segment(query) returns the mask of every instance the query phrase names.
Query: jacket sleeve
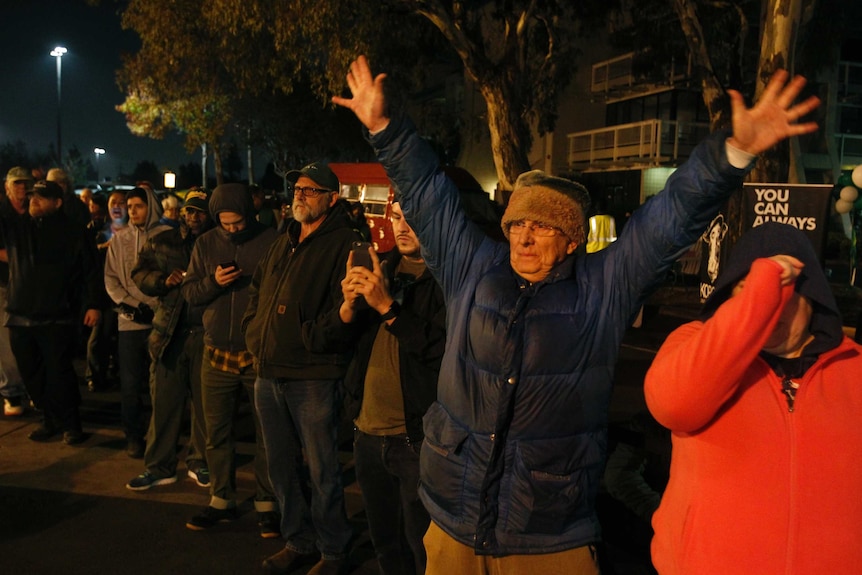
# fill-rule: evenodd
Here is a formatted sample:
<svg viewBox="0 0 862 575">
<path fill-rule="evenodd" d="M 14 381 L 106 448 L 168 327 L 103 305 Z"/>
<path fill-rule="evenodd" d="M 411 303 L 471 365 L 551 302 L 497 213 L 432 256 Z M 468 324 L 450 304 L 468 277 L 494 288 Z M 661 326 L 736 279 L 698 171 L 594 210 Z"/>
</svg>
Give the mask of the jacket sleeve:
<svg viewBox="0 0 862 575">
<path fill-rule="evenodd" d="M 411 121 L 405 116 L 392 117 L 388 128 L 368 138 L 381 163 L 400 194 L 400 204 L 406 219 L 419 238 L 426 264 L 440 283 L 447 297 L 458 293 L 463 278 L 469 273 L 479 272 L 475 265 L 490 267 L 505 257 L 507 247 L 486 237 L 478 227 L 468 220 L 462 207 L 457 187 L 440 169 L 438 160 L 429 144 L 420 138 Z M 475 257 L 484 244 L 498 251 L 491 257 Z"/>
<path fill-rule="evenodd" d="M 301 327 L 303 344 L 309 351 L 316 353 L 341 353 L 351 348 L 357 336 L 358 326 L 345 324 L 341 320 L 337 312 L 343 297 L 341 289 L 341 282 L 344 277 L 349 253 L 352 242 L 361 238 L 358 233 L 353 232 L 344 241 L 340 248 L 333 247 L 334 252 L 338 254 L 329 278 L 328 285 L 330 305 L 319 316 L 304 322 Z"/>
<path fill-rule="evenodd" d="M 741 292 L 721 305 L 713 316 L 705 322 L 692 322 L 679 328 L 669 335 L 646 374 L 644 391 L 649 410 L 658 422 L 675 432 L 694 432 L 710 422 L 722 407 L 736 392 L 739 384 L 772 333 L 785 305 L 793 293 L 794 286 L 780 286 L 780 265 L 768 259 L 759 259 L 754 262 Z"/>
<path fill-rule="evenodd" d="M 204 250 L 204 243 L 199 239 L 194 246 L 186 276 L 183 281 L 181 289 L 183 297 L 190 305 L 199 306 L 207 305 L 216 299 L 225 289 L 218 285 L 215 280 L 214 275 L 207 272 Z"/>
<path fill-rule="evenodd" d="M 145 294 L 152 297 L 161 297 L 167 294 L 171 290 L 166 285 L 166 280 L 169 274 L 165 273 L 158 264 L 153 240 L 148 240 L 138 256 L 137 262 L 131 273 L 132 279 L 141 291 Z"/>
<path fill-rule="evenodd" d="M 445 349 L 446 335 L 446 309 L 442 293 L 438 285 L 434 284 L 432 295 L 433 300 L 427 309 L 431 314 L 420 314 L 411 306 L 404 306 L 398 316 L 387 328 L 398 340 L 400 348 L 417 361 L 438 369 Z"/>
<path fill-rule="evenodd" d="M 88 310 L 93 309 L 100 310 L 104 301 L 105 289 L 101 261 L 96 247 L 94 238 L 84 229 L 82 232 L 82 252 L 81 256 L 84 273 L 85 290 L 84 293 L 83 310 Z"/>
<path fill-rule="evenodd" d="M 122 281 L 123 271 L 123 266 L 120 260 L 120 249 L 119 242 L 116 237 L 108 245 L 104 271 L 104 284 L 107 292 L 112 301 L 116 304 L 124 303 L 133 307 L 137 307 L 141 302 L 128 291 Z"/>
<path fill-rule="evenodd" d="M 242 333 L 245 334 L 248 326 L 255 317 L 259 303 L 259 296 L 264 270 L 269 269 L 269 263 L 270 253 L 274 250 L 268 250 L 256 267 L 249 284 L 248 291 L 248 304 L 241 320 L 240 327 Z"/>
<path fill-rule="evenodd" d="M 615 306 L 622 309 L 626 320 L 638 310 L 649 293 L 661 282 L 670 266 L 697 240 L 733 192 L 741 188 L 744 175 L 751 166 L 744 169 L 735 168 L 728 162 L 725 142 L 728 136 L 727 132 L 718 132 L 711 135 L 697 146 L 687 161 L 669 177 L 662 191 L 648 200 L 633 213 L 617 240 L 604 250 L 587 256 L 587 267 L 613 280 L 612 284 L 617 292 L 614 298 Z"/>
<path fill-rule="evenodd" d="M 370 324 L 370 317 L 372 313 L 368 310 L 356 311 L 355 321 L 348 324 L 342 321 L 339 312 L 343 300 L 339 300 L 330 311 L 320 317 L 317 321 L 303 326 L 303 338 L 305 346 L 313 353 L 340 353 L 354 345 Z"/>
</svg>

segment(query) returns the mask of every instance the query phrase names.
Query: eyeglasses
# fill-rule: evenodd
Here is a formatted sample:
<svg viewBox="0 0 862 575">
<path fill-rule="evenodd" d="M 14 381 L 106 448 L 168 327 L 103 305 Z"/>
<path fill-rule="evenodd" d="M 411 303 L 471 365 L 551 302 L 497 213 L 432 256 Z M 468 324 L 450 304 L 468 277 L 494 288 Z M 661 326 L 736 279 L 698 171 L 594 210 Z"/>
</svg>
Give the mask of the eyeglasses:
<svg viewBox="0 0 862 575">
<path fill-rule="evenodd" d="M 531 222 L 524 220 L 517 220 L 510 223 L 509 228 L 510 234 L 519 235 L 525 234 L 528 229 L 534 236 L 541 237 L 551 237 L 563 233 L 558 228 L 539 222 Z"/>
<path fill-rule="evenodd" d="M 312 198 L 316 198 L 320 195 L 326 193 L 330 193 L 333 191 L 327 189 L 310 187 L 294 186 L 293 191 L 294 197 Z"/>
</svg>

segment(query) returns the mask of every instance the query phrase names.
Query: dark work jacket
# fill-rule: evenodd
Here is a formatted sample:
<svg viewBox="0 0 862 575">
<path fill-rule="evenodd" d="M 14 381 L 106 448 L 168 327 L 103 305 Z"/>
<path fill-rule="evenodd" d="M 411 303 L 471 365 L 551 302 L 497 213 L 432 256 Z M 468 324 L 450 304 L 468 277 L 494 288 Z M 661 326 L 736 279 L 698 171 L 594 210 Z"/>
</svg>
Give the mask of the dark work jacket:
<svg viewBox="0 0 862 575">
<path fill-rule="evenodd" d="M 40 218 L 33 218 L 28 215 L 10 217 L 2 220 L 3 236 L 8 254 L 9 266 L 9 283 L 7 297 L 7 310 L 10 315 L 41 323 L 77 323 L 86 309 L 99 309 L 103 296 L 102 272 L 94 242 L 84 227 L 70 220 L 61 209 L 53 214 Z"/>
<path fill-rule="evenodd" d="M 300 222 L 291 222 L 286 232 L 278 237 L 255 271 L 249 290 L 249 301 L 242 324 L 248 350 L 254 355 L 257 374 L 263 378 L 281 378 L 303 380 L 342 379 L 350 359 L 350 348 L 321 354 L 314 340 L 316 322 L 332 309 L 341 296 L 340 283 L 345 274 L 347 257 L 353 242 L 360 239 L 342 205 L 337 203 L 317 229 L 301 242 L 298 241 Z"/>
<path fill-rule="evenodd" d="M 181 284 L 169 289 L 164 282 L 175 269 L 187 270 L 196 238 L 183 222 L 179 227 L 166 230 L 148 239 L 138 256 L 136 264 L 132 271 L 132 279 L 144 294 L 159 298 L 159 305 L 155 313 L 149 338 L 149 348 L 151 357 L 155 362 L 159 359 L 170 341 L 183 313 L 187 314 L 186 321 L 189 327 L 201 327 L 204 306 L 187 305 L 182 295 Z"/>
<path fill-rule="evenodd" d="M 423 437 L 422 419 L 429 407 L 435 400 L 441 359 L 445 348 L 445 302 L 440 288 L 427 269 L 417 280 L 404 289 L 400 313 L 386 329 L 397 338 L 400 370 L 399 377 L 404 404 L 404 411 L 408 438 L 411 443 L 420 443 Z M 365 378 L 372 350 L 381 322 L 379 314 L 373 310 L 367 310 L 352 324 L 343 324 L 338 313 L 340 305 L 327 315 L 324 331 L 332 337 L 342 329 L 358 338 L 354 355 L 344 380 L 346 413 L 352 421 L 358 416 L 362 402 Z M 396 250 L 387 254 L 381 254 L 381 264 L 391 287 L 394 274 L 401 256 Z"/>
</svg>

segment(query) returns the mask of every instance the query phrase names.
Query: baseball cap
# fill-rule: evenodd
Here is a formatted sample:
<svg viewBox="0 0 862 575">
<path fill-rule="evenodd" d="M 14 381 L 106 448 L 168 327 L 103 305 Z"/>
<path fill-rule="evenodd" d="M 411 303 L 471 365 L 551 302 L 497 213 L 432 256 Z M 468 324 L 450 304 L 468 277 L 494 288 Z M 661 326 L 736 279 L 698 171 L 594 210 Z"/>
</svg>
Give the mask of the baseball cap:
<svg viewBox="0 0 862 575">
<path fill-rule="evenodd" d="M 303 175 L 309 178 L 322 187 L 334 192 L 340 192 L 340 184 L 337 176 L 331 170 L 326 162 L 319 161 L 309 164 L 298 170 L 291 171 L 286 174 L 286 178 L 290 181 L 294 183 Z"/>
<path fill-rule="evenodd" d="M 29 182 L 33 182 L 33 178 L 30 172 L 26 169 L 20 166 L 15 166 L 10 169 L 7 173 L 6 177 L 6 181 L 19 181 L 24 180 Z"/>
<path fill-rule="evenodd" d="M 205 212 L 208 212 L 208 206 L 209 198 L 205 191 L 199 190 L 190 190 L 185 197 L 185 201 L 183 205 L 185 209 L 190 208 Z"/>
<path fill-rule="evenodd" d="M 28 191 L 28 194 L 35 194 L 44 198 L 61 199 L 63 198 L 63 190 L 56 182 L 43 180 L 40 180 L 35 183 L 32 189 Z"/>
</svg>

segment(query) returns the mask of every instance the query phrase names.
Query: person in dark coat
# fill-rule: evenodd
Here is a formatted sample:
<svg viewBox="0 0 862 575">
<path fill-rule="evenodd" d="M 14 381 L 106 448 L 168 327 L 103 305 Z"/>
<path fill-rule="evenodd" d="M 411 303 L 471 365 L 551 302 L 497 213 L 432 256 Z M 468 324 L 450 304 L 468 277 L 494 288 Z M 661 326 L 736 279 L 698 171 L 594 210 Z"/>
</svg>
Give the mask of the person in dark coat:
<svg viewBox="0 0 862 575">
<path fill-rule="evenodd" d="M 85 441 L 79 411 L 80 397 L 73 362 L 76 349 L 75 337 L 80 323 L 91 328 L 99 319 L 99 307 L 103 292 L 101 270 L 95 245 L 85 227 L 70 219 L 62 209 L 64 195 L 60 185 L 43 180 L 36 183 L 30 195 L 27 217 L 3 219 L 2 225 L 9 266 L 9 282 L 7 308 L 10 343 L 30 398 L 42 412 L 42 424 L 28 436 L 32 441 L 44 442 L 62 432 L 64 443 L 71 445 Z"/>
<path fill-rule="evenodd" d="M 190 191 L 186 197 L 178 227 L 169 229 L 149 239 L 140 253 L 131 277 L 144 294 L 160 298 L 149 336 L 149 350 L 151 362 L 150 393 L 152 409 L 144 455 L 145 471 L 128 482 L 126 486 L 129 490 L 142 491 L 158 485 L 173 483 L 177 480 L 177 445 L 182 427 L 187 399 L 191 400 L 191 437 L 185 460 L 189 476 L 200 486 L 209 487 L 209 474 L 205 459 L 206 439 L 201 392 L 201 364 L 203 353 L 203 307 L 189 305 L 182 296 L 181 287 L 196 239 L 212 227 L 208 211 L 208 196 L 202 191 Z"/>
</svg>

